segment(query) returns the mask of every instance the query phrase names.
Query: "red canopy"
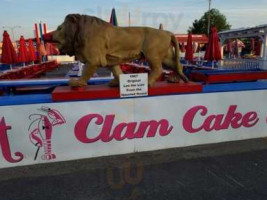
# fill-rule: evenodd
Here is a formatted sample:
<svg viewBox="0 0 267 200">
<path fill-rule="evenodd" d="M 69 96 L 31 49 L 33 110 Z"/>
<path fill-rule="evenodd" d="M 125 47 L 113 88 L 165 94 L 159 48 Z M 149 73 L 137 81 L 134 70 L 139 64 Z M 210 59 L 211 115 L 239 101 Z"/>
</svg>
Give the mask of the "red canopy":
<svg viewBox="0 0 267 200">
<path fill-rule="evenodd" d="M 203 43 L 208 43 L 208 37 L 204 34 L 192 34 L 192 42 Z M 188 38 L 188 34 L 175 34 L 175 36 L 177 39 L 179 43 L 187 42 Z"/>
<path fill-rule="evenodd" d="M 217 29 L 214 25 L 211 29 L 209 39 L 209 44 L 208 42 L 207 48 L 205 54 L 205 60 L 212 61 L 216 60 L 220 60 L 222 59 L 221 54 L 221 50 L 218 36 Z"/>
<path fill-rule="evenodd" d="M 189 61 L 193 61 L 193 47 L 192 40 L 192 36 L 191 32 L 188 36 L 186 51 L 185 56 L 185 60 Z"/>
<path fill-rule="evenodd" d="M 29 61 L 31 61 L 31 62 L 36 60 L 35 48 L 34 47 L 33 42 L 30 38 L 28 41 L 28 47 L 29 51 L 28 54 L 29 52 L 28 56 L 29 54 L 28 58 L 29 56 Z"/>
<path fill-rule="evenodd" d="M 2 54 L 1 62 L 3 63 L 10 64 L 14 64 L 18 62 L 16 61 L 18 61 L 16 52 L 13 46 L 8 33 L 6 32 L 8 31 L 4 31 L 3 35 L 3 39 Z"/>
<path fill-rule="evenodd" d="M 20 62 L 24 63 L 29 61 L 28 54 L 28 53 L 25 40 L 23 36 L 21 36 L 20 39 L 19 44 L 20 42 L 19 53 L 19 62 Z"/>
</svg>

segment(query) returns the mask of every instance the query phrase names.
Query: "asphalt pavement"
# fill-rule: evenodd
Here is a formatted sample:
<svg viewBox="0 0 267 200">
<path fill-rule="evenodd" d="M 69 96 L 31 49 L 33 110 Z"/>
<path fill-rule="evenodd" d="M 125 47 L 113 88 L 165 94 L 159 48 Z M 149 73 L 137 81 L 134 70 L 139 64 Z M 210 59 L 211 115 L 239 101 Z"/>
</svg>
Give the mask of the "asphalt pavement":
<svg viewBox="0 0 267 200">
<path fill-rule="evenodd" d="M 210 200 L 248 200 L 265 200 L 267 196 L 267 138 L 243 141 L 175 149 L 116 156 L 73 161 L 38 165 L 4 169 L 0 169 L 0 200 L 47 200 L 51 199 L 56 200 L 121 200 L 158 200 L 166 200 L 171 199 L 178 200 Z"/>
</svg>

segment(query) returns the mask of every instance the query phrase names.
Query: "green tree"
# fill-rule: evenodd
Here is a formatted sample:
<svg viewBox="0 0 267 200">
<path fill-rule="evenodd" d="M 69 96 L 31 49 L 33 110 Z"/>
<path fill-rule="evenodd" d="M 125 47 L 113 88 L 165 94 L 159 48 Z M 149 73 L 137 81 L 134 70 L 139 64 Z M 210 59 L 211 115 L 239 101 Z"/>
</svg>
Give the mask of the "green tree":
<svg viewBox="0 0 267 200">
<path fill-rule="evenodd" d="M 210 27 L 214 25 L 218 30 L 219 31 L 229 30 L 231 27 L 231 26 L 227 21 L 226 17 L 222 14 L 220 12 L 218 9 L 211 9 L 210 12 Z M 207 34 L 208 36 L 208 19 L 209 11 L 205 13 L 204 14 L 199 20 L 194 20 L 193 24 L 190 28 L 189 26 L 188 32 L 190 32 L 194 34 Z"/>
</svg>

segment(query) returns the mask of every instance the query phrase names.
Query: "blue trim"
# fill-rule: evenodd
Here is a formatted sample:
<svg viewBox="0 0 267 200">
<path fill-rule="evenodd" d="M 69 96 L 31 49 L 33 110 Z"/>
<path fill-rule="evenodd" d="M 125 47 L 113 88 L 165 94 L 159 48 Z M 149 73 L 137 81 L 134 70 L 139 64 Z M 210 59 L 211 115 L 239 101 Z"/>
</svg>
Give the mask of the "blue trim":
<svg viewBox="0 0 267 200">
<path fill-rule="evenodd" d="M 9 96 L 1 96 L 0 99 L 0 106 L 15 105 L 33 104 L 44 103 L 53 103 L 51 94 L 37 94 L 35 95 L 27 95 Z"/>
<path fill-rule="evenodd" d="M 231 83 L 215 84 L 211 84 L 203 85 L 203 93 L 220 92 L 225 92 L 238 91 L 255 90 L 262 90 L 267 89 L 267 81 L 258 81 L 254 82 L 249 82 Z"/>
<path fill-rule="evenodd" d="M 2 72 L 8 70 L 10 70 L 10 65 L 8 64 L 0 64 L 0 71 Z"/>
<path fill-rule="evenodd" d="M 256 70 L 246 70 L 248 71 L 242 70 L 191 70 L 190 73 L 199 73 L 207 75 L 212 74 L 221 74 L 236 73 L 249 73 L 262 72 L 260 71 L 264 72 L 265 71 L 258 69 L 254 69 Z"/>
<path fill-rule="evenodd" d="M 20 87 L 33 86 L 59 86 L 68 85 L 69 79 L 38 79 L 34 80 L 24 80 L 6 81 L 0 81 L 0 88 Z M 89 79 L 88 84 L 93 85 L 105 83 L 107 83 L 113 78 L 94 78 L 90 80 Z"/>
<path fill-rule="evenodd" d="M 267 90 L 267 81 L 257 81 L 255 82 L 251 82 L 233 83 L 213 84 L 203 85 L 203 93 L 222 92 L 247 91 L 245 90 Z M 15 105 L 33 104 L 46 103 L 53 103 L 51 94 L 32 94 L 28 95 L 24 95 L 6 96 L 0 96 L 0 106 Z M 97 100 L 81 100 L 84 101 L 89 101 L 108 100 L 113 100 L 111 99 L 99 99 Z M 199 93 L 186 93 L 186 95 L 195 94 L 201 94 Z M 159 96 L 170 96 L 168 95 L 156 95 Z M 173 94 L 176 95 L 182 95 L 182 93 L 180 94 Z M 156 97 L 154 96 L 146 96 L 149 97 Z M 44 84 L 44 81 L 40 83 Z M 100 81 L 99 79 L 97 82 Z M 56 102 L 59 103 L 61 102 Z"/>
</svg>

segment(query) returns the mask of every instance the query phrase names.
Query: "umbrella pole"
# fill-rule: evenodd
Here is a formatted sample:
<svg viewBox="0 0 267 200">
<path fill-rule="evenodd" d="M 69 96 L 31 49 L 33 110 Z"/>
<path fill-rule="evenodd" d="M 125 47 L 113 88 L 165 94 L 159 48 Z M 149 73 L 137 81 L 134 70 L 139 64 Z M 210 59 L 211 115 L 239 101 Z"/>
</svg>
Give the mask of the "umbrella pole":
<svg viewBox="0 0 267 200">
<path fill-rule="evenodd" d="M 14 69 L 13 68 L 11 63 L 10 66 L 10 70 Z"/>
<path fill-rule="evenodd" d="M 212 69 L 214 69 L 214 61 L 212 61 Z"/>
</svg>

